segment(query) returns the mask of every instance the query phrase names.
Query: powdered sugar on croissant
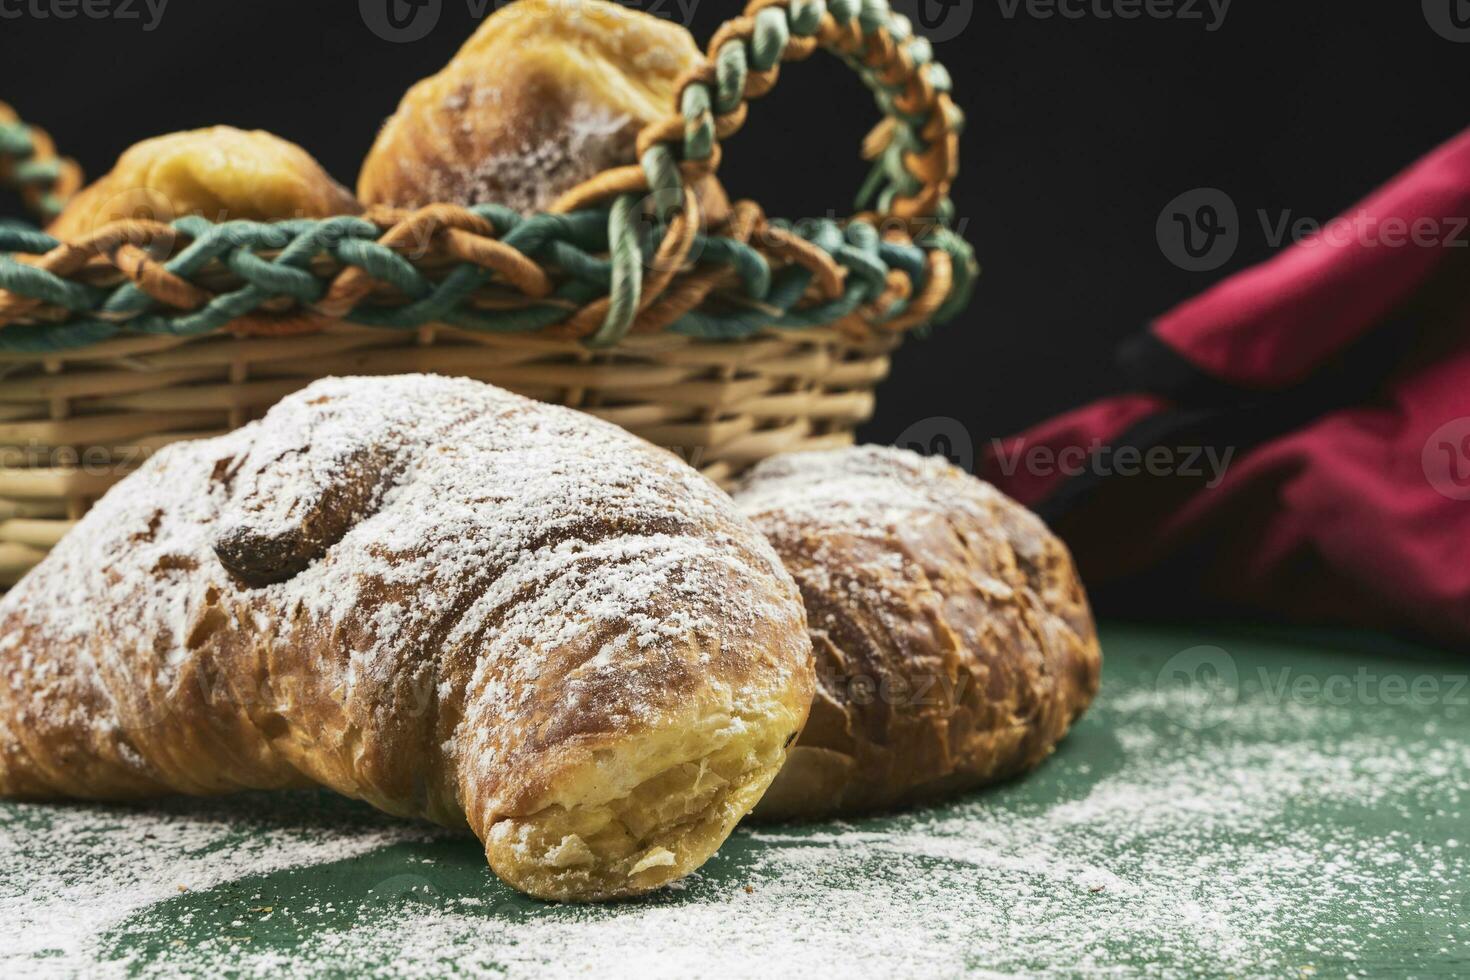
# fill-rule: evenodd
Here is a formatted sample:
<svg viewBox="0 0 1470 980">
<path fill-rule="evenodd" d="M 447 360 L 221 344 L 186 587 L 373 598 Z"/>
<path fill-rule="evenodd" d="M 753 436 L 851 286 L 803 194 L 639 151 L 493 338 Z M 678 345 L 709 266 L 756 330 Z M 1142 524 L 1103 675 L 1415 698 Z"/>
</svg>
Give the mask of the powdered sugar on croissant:
<svg viewBox="0 0 1470 980">
<path fill-rule="evenodd" d="M 757 815 L 785 818 L 865 812 L 930 799 L 1023 773 L 1044 761 L 1097 694 L 1102 656 L 1090 606 L 1069 552 L 1036 515 L 948 462 L 899 449 L 867 447 L 783 454 L 756 466 L 733 492 L 737 504 L 767 536 L 795 578 L 807 606 L 819 683 L 809 722 Z"/>
<path fill-rule="evenodd" d="M 545 898 L 598 898 L 647 890 L 690 872 L 708 857 L 774 778 L 809 706 L 814 679 L 800 598 L 772 550 L 714 486 L 679 461 L 612 426 L 470 381 L 410 377 L 321 381 L 276 407 L 265 420 L 224 438 L 170 447 L 106 496 L 45 563 L 0 602 L 0 795 L 112 799 L 319 783 L 395 813 L 471 827 L 485 842 L 491 866 L 511 884 Z"/>
</svg>

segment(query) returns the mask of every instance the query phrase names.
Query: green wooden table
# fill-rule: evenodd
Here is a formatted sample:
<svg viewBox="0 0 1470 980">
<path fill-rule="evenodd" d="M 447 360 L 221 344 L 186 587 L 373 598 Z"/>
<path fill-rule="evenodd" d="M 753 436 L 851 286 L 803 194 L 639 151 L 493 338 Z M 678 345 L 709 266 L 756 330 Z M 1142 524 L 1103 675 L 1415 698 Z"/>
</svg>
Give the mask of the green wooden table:
<svg viewBox="0 0 1470 980">
<path fill-rule="evenodd" d="M 811 827 L 744 827 L 706 868 L 677 889 L 637 902 L 595 908 L 544 906 L 516 895 L 493 879 L 474 840 L 391 820 L 356 804 L 313 793 L 169 802 L 150 809 L 0 805 L 0 976 L 131 973 L 265 976 L 570 975 L 655 977 L 988 975 L 1470 976 L 1470 660 L 1372 637 L 1200 628 L 1147 628 L 1116 624 L 1105 630 L 1106 669 L 1102 699 L 1048 765 L 1024 780 L 919 813 Z"/>
</svg>

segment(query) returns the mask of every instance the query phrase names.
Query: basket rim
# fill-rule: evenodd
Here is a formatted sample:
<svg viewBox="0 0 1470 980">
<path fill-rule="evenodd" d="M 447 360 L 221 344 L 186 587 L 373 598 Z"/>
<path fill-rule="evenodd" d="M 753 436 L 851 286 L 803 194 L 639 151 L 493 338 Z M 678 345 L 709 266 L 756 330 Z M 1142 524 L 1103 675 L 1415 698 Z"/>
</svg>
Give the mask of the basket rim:
<svg viewBox="0 0 1470 980">
<path fill-rule="evenodd" d="M 66 243 L 33 228 L 0 224 L 0 351 L 64 351 L 131 334 L 200 335 L 226 329 L 238 334 L 278 336 L 319 331 L 325 323 L 344 322 L 402 330 L 437 322 L 489 332 L 532 332 L 598 347 L 614 346 L 630 335 L 668 331 L 709 339 L 739 340 L 767 327 L 827 326 L 855 334 L 904 331 L 952 318 L 967 304 L 979 272 L 972 248 L 949 227 L 963 116 L 949 96 L 950 79 L 927 42 L 884 0 L 751 0 L 745 11 L 716 31 L 706 61 L 680 81 L 678 112 L 645 128 L 638 138 L 640 165 L 610 169 L 567 193 L 547 213 L 524 217 L 506 207 L 438 204 L 409 212 L 377 207 L 364 215 L 258 223 L 187 216 L 168 223 L 125 219 Z M 716 177 L 721 142 L 744 126 L 749 101 L 773 89 L 783 62 L 803 60 L 819 49 L 833 52 L 863 76 L 886 116 L 864 148 L 876 167 L 858 202 L 876 198 L 878 211 L 794 224 L 769 220 L 757 204 L 740 201 L 723 214 L 706 215 L 694 188 Z M 49 138 L 0 104 L 0 182 L 15 184 L 45 212 L 81 183 L 77 166 L 56 156 Z"/>
</svg>

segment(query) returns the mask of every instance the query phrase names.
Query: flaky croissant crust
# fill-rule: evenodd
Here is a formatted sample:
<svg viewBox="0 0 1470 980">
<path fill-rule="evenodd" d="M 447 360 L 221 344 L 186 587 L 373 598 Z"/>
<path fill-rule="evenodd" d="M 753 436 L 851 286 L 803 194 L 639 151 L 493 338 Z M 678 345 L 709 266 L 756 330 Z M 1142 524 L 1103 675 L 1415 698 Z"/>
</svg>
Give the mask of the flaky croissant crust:
<svg viewBox="0 0 1470 980">
<path fill-rule="evenodd" d="M 609 424 L 469 381 L 411 377 L 321 381 L 277 406 L 264 421 L 223 438 L 169 447 L 107 495 L 39 568 L 0 601 L 0 796 L 113 799 L 320 784 L 398 814 L 469 827 L 484 841 L 491 867 L 514 886 L 543 897 L 584 900 L 646 891 L 698 868 L 766 789 L 807 714 L 814 681 L 800 598 L 772 551 L 715 486 L 678 460 Z"/>
<path fill-rule="evenodd" d="M 1026 771 L 1046 758 L 1098 691 L 1102 655 L 1087 598 L 1067 548 L 1030 511 L 945 461 L 897 449 L 865 447 L 776 457 L 758 466 L 734 493 L 740 508 L 767 536 L 799 584 L 807 610 L 818 670 L 818 689 L 808 725 L 757 815 L 778 819 L 885 809 L 990 783 Z"/>
</svg>

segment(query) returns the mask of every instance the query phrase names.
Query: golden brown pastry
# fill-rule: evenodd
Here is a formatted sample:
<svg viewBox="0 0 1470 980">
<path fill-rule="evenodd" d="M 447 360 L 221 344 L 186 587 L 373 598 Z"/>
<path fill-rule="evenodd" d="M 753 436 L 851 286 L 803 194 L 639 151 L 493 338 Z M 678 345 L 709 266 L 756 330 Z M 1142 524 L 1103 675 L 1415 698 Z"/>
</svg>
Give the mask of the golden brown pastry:
<svg viewBox="0 0 1470 980">
<path fill-rule="evenodd" d="M 759 465 L 734 493 L 740 509 L 768 536 L 802 590 L 817 662 L 818 689 L 809 722 L 756 815 L 780 819 L 885 809 L 998 780 L 1031 769 L 1047 756 L 1098 691 L 1101 656 L 1089 606 L 1067 549 L 1035 516 L 990 486 L 943 461 L 895 449 L 870 447 L 782 456 Z"/>
<path fill-rule="evenodd" d="M 166 223 L 184 215 L 200 215 L 217 222 L 236 219 L 266 221 L 294 218 L 318 218 L 357 213 L 362 209 L 349 192 L 333 180 L 310 155 L 296 145 L 265 132 L 220 126 L 171 134 L 143 141 L 124 152 L 112 171 L 74 197 L 47 230 L 61 240 L 75 240 L 107 224 L 123 219 L 142 218 Z"/>
<path fill-rule="evenodd" d="M 815 682 L 800 597 L 772 550 L 716 487 L 681 462 L 611 425 L 471 381 L 416 377 L 322 381 L 281 403 L 262 421 L 223 438 L 168 447 L 106 496 L 40 567 L 0 601 L 0 796 L 110 800 L 321 784 L 390 812 L 473 829 L 500 877 L 535 896 L 576 901 L 639 893 L 681 877 L 704 863 L 769 785 L 807 713 Z"/>
<path fill-rule="evenodd" d="M 499 203 L 527 213 L 545 210 L 559 195 L 608 168 L 636 162 L 635 137 L 644 126 L 675 113 L 679 78 L 703 61 L 691 35 L 681 26 L 601 0 L 520 0 L 491 15 L 442 72 L 413 86 L 382 130 L 362 169 L 357 191 L 364 203 L 414 207 L 441 202 L 465 204 Z"/>
</svg>

